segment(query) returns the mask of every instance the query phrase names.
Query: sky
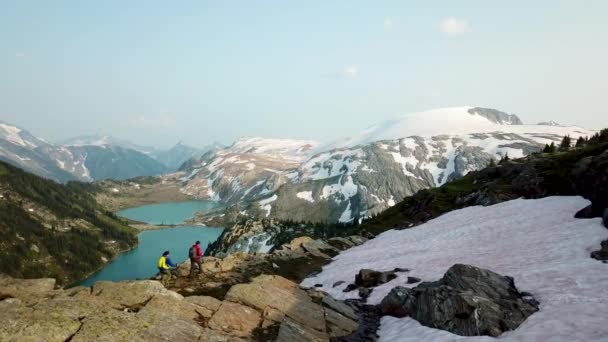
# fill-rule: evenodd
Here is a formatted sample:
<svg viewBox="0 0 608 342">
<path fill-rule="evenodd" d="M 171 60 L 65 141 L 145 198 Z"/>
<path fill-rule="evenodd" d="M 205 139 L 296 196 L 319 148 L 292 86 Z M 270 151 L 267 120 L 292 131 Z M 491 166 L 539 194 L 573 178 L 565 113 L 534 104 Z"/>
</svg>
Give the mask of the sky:
<svg viewBox="0 0 608 342">
<path fill-rule="evenodd" d="M 22 1 L 0 2 L 0 119 L 27 129 L 35 135 L 54 141 L 87 134 L 107 134 L 156 147 L 168 147 L 180 141 L 199 147 L 217 141 L 227 144 L 242 136 L 312 139 L 326 141 L 354 134 L 375 123 L 406 113 L 451 106 L 483 106 L 517 114 L 527 123 L 550 120 L 592 128 L 608 127 L 607 95 L 608 91 L 608 0 L 569 0 L 501 1 L 479 0 L 361 1 L 354 0 L 334 1 L 150 1 Z"/>
</svg>

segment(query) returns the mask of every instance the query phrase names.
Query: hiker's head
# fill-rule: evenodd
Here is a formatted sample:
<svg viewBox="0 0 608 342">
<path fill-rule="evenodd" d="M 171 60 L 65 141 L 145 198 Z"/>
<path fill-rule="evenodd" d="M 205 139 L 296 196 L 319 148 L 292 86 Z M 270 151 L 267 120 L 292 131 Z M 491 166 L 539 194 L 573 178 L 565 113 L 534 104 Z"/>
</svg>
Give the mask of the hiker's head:
<svg viewBox="0 0 608 342">
<path fill-rule="evenodd" d="M 196 241 L 195 244 L 198 245 L 200 244 L 200 241 Z"/>
<path fill-rule="evenodd" d="M 162 255 L 165 256 L 169 255 L 171 253 L 169 251 L 165 251 L 165 253 L 164 251 Z"/>
</svg>

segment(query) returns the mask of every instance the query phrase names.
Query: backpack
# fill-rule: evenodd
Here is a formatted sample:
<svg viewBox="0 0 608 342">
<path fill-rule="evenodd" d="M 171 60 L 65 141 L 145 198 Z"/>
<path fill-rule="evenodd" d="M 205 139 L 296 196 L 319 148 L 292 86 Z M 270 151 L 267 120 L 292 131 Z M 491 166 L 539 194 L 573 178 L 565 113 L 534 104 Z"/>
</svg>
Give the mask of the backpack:
<svg viewBox="0 0 608 342">
<path fill-rule="evenodd" d="M 189 258 L 193 259 L 196 258 L 196 250 L 194 246 L 192 246 L 191 248 L 190 246 L 189 253 Z"/>
</svg>

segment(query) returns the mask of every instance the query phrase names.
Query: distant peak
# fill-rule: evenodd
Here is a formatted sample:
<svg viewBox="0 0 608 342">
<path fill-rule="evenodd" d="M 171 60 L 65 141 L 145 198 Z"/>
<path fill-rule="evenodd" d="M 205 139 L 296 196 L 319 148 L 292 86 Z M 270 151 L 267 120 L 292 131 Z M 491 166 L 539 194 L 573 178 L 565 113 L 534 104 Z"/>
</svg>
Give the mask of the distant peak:
<svg viewBox="0 0 608 342">
<path fill-rule="evenodd" d="M 552 121 L 540 122 L 539 121 L 538 125 L 545 126 L 562 126 L 562 125 L 556 122 L 551 120 Z"/>
<path fill-rule="evenodd" d="M 468 109 L 469 114 L 482 116 L 493 123 L 504 125 L 523 125 L 523 123 L 517 115 L 513 114 L 509 114 L 495 109 L 478 107 Z"/>
</svg>

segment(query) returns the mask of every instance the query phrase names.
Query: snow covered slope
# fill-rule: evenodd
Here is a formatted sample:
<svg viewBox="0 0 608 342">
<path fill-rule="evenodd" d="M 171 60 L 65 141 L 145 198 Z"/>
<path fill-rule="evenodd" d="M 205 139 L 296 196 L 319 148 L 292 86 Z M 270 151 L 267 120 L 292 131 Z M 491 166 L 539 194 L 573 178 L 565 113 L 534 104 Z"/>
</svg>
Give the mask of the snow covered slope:
<svg viewBox="0 0 608 342">
<path fill-rule="evenodd" d="M 414 287 L 407 283 L 407 275 L 418 277 L 426 281 L 437 281 L 451 265 L 458 263 L 469 264 L 514 277 L 516 285 L 521 291 L 531 292 L 540 303 L 540 311 L 532 315 L 516 330 L 501 336 L 501 340 L 514 341 L 599 341 L 608 338 L 608 327 L 605 318 L 608 314 L 608 278 L 607 265 L 589 257 L 590 252 L 599 248 L 601 241 L 608 238 L 608 232 L 599 219 L 575 219 L 573 214 L 590 203 L 586 200 L 578 197 L 550 197 L 536 200 L 515 200 L 487 207 L 471 207 L 451 212 L 414 228 L 398 231 L 388 231 L 360 246 L 348 250 L 340 254 L 316 276 L 305 280 L 302 285 L 312 287 L 316 284 L 323 284 L 321 289 L 340 299 L 354 297 L 356 292 L 344 293 L 343 288 L 354 281 L 355 274 L 361 269 L 391 270 L 398 266 L 412 270 L 388 283 L 375 288 L 369 300 L 371 304 L 378 303 L 394 286 Z M 485 337 L 464 337 L 421 326 L 416 320 L 384 317 L 380 329 L 380 341 L 450 341 L 454 340 L 491 341 L 496 339 Z M 338 281 L 346 281 L 342 286 L 332 287 Z"/>
<path fill-rule="evenodd" d="M 296 168 L 310 156 L 311 150 L 319 143 L 312 141 L 284 139 L 242 138 L 229 147 L 208 153 L 197 161 L 189 162 L 188 168 L 184 169 L 186 175 L 184 179 L 186 183 L 182 190 L 185 193 L 203 199 L 212 199 L 228 204 L 232 204 L 246 200 L 265 196 L 272 193 L 281 185 L 289 181 L 290 174 L 286 171 Z"/>
<path fill-rule="evenodd" d="M 456 107 L 409 114 L 372 127 L 357 135 L 325 145 L 296 141 L 273 140 L 257 138 L 242 139 L 229 148 L 189 169 L 190 178 L 183 191 L 201 198 L 214 198 L 230 204 L 260 200 L 264 202 L 252 203 L 247 210 L 250 215 L 299 221 L 332 222 L 351 222 L 359 218 L 376 214 L 422 189 L 439 186 L 450 180 L 459 178 L 471 171 L 483 168 L 493 159 L 497 160 L 506 155 L 512 158 L 519 158 L 541 150 L 545 144 L 558 144 L 566 134 L 575 139 L 581 136 L 590 136 L 596 132 L 578 127 L 539 125 L 525 125 L 517 116 L 492 109 L 476 107 Z M 272 166 L 258 167 L 267 162 L 267 158 L 272 158 Z M 258 162 L 250 159 L 257 156 L 263 156 Z"/>
<path fill-rule="evenodd" d="M 451 107 L 406 114 L 394 119 L 377 124 L 356 135 L 338 140 L 329 144 L 321 146 L 319 150 L 327 150 L 338 148 L 351 147 L 376 141 L 389 140 L 413 136 L 428 137 L 442 135 L 463 135 L 473 133 L 484 133 L 497 132 L 521 134 L 528 133 L 555 134 L 563 136 L 577 130 L 586 131 L 579 127 L 571 127 L 540 125 L 526 125 L 515 115 L 506 113 L 493 109 L 477 107 Z"/>
</svg>

